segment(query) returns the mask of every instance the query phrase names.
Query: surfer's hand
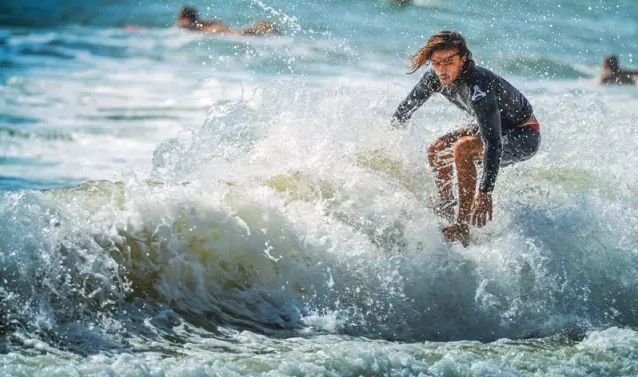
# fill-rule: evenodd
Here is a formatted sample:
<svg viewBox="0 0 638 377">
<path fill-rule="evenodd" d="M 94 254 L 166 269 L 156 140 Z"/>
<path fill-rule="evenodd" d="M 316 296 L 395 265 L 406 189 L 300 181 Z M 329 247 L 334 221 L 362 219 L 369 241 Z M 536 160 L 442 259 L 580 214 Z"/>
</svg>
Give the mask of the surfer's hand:
<svg viewBox="0 0 638 377">
<path fill-rule="evenodd" d="M 493 213 L 491 193 L 485 193 L 480 191 L 474 200 L 472 208 L 471 221 L 471 225 L 479 227 L 483 227 L 487 222 L 492 220 L 492 211 Z"/>
</svg>

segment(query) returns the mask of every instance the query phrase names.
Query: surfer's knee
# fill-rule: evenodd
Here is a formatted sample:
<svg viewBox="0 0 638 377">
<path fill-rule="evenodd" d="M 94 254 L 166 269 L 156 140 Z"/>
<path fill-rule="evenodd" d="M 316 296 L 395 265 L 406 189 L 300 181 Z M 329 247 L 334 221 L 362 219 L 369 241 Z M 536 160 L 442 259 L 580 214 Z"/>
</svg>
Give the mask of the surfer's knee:
<svg viewBox="0 0 638 377">
<path fill-rule="evenodd" d="M 454 160 L 456 165 L 460 164 L 469 163 L 473 163 L 476 158 L 482 153 L 482 145 L 480 139 L 474 136 L 467 136 L 469 137 L 464 137 L 455 142 L 453 146 L 453 154 Z"/>
<path fill-rule="evenodd" d="M 472 138 L 464 137 L 455 142 L 453 146 L 453 154 L 455 159 L 466 157 L 469 157 L 473 146 L 473 142 Z"/>
</svg>

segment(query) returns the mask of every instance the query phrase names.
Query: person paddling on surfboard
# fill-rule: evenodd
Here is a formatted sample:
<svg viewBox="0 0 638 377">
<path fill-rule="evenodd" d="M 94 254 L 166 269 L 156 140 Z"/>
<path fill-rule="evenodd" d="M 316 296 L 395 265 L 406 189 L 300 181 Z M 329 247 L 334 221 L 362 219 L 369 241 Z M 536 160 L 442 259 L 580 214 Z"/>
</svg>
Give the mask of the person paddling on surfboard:
<svg viewBox="0 0 638 377">
<path fill-rule="evenodd" d="M 230 35 L 249 35 L 253 36 L 274 35 L 280 35 L 281 33 L 278 27 L 273 23 L 269 21 L 259 21 L 248 27 L 237 29 L 232 28 L 218 20 L 204 20 L 199 18 L 197 9 L 191 6 L 183 6 L 178 13 L 176 25 L 178 28 L 207 33 L 216 33 Z"/>
<path fill-rule="evenodd" d="M 540 126 L 534 115 L 531 104 L 518 90 L 503 78 L 486 69 L 476 65 L 465 40 L 461 34 L 451 31 L 440 31 L 429 38 L 427 42 L 411 59 L 412 74 L 428 62 L 430 67 L 407 97 L 398 107 L 392 118 L 392 129 L 403 129 L 411 115 L 435 93 L 440 93 L 451 102 L 475 117 L 473 124 L 460 128 L 440 137 L 427 148 L 428 162 L 434 171 L 439 203 L 435 209 L 439 214 L 453 218 L 455 201 L 452 182 L 456 171 L 458 187 L 458 213 L 454 223 L 442 229 L 443 235 L 451 241 L 459 241 L 465 246 L 469 245 L 470 225 L 480 227 L 493 219 L 492 194 L 500 167 L 524 161 L 534 156 L 540 145 Z M 475 163 L 481 163 L 484 168 L 477 188 L 477 173 Z"/>
<path fill-rule="evenodd" d="M 251 25 L 243 28 L 233 28 L 216 19 L 206 20 L 200 18 L 197 9 L 191 6 L 183 6 L 177 14 L 177 20 L 174 27 L 204 33 L 215 33 L 225 35 L 259 36 L 272 35 L 280 35 L 282 34 L 278 26 L 271 22 L 264 20 L 258 21 Z M 134 31 L 147 30 L 144 27 L 133 25 L 125 25 L 124 28 L 129 31 Z"/>
</svg>

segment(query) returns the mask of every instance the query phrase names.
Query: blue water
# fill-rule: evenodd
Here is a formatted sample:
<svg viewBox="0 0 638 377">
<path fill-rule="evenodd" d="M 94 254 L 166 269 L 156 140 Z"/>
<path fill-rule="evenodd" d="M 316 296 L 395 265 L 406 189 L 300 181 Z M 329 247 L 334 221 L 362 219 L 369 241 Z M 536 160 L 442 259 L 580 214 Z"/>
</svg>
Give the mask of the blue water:
<svg viewBox="0 0 638 377">
<path fill-rule="evenodd" d="M 417 0 L 402 6 L 381 0 L 368 0 L 192 2 L 206 18 L 218 18 L 237 28 L 265 18 L 278 24 L 284 35 L 262 38 L 194 34 L 172 28 L 180 1 L 21 1 L 0 2 L 0 376 L 62 375 L 163 376 L 533 376 L 638 375 L 637 295 L 638 253 L 637 149 L 638 88 L 598 86 L 602 56 L 616 52 L 623 66 L 638 68 L 638 5 L 633 1 L 473 1 Z M 388 131 L 391 115 L 421 75 L 407 75 L 406 61 L 432 33 L 445 28 L 463 32 L 478 63 L 507 78 L 530 99 L 543 130 L 543 145 L 535 158 L 501 171 L 494 196 L 495 219 L 488 227 L 474 231 L 470 248 L 444 243 L 437 218 L 428 207 L 434 183 L 425 162 L 425 145 L 469 119 L 441 98 L 433 98 L 415 114 L 406 131 Z"/>
</svg>

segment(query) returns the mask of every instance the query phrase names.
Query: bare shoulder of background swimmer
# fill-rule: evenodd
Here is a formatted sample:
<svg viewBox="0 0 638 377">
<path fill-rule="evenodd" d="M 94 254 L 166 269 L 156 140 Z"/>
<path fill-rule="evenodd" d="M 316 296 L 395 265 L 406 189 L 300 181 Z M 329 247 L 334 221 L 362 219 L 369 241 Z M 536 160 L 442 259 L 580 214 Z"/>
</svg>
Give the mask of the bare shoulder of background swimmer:
<svg viewBox="0 0 638 377">
<path fill-rule="evenodd" d="M 281 31 L 277 25 L 270 21 L 262 20 L 263 21 L 258 21 L 252 25 L 241 29 L 241 34 L 246 35 L 253 35 L 257 36 L 264 35 L 282 35 Z"/>
</svg>

